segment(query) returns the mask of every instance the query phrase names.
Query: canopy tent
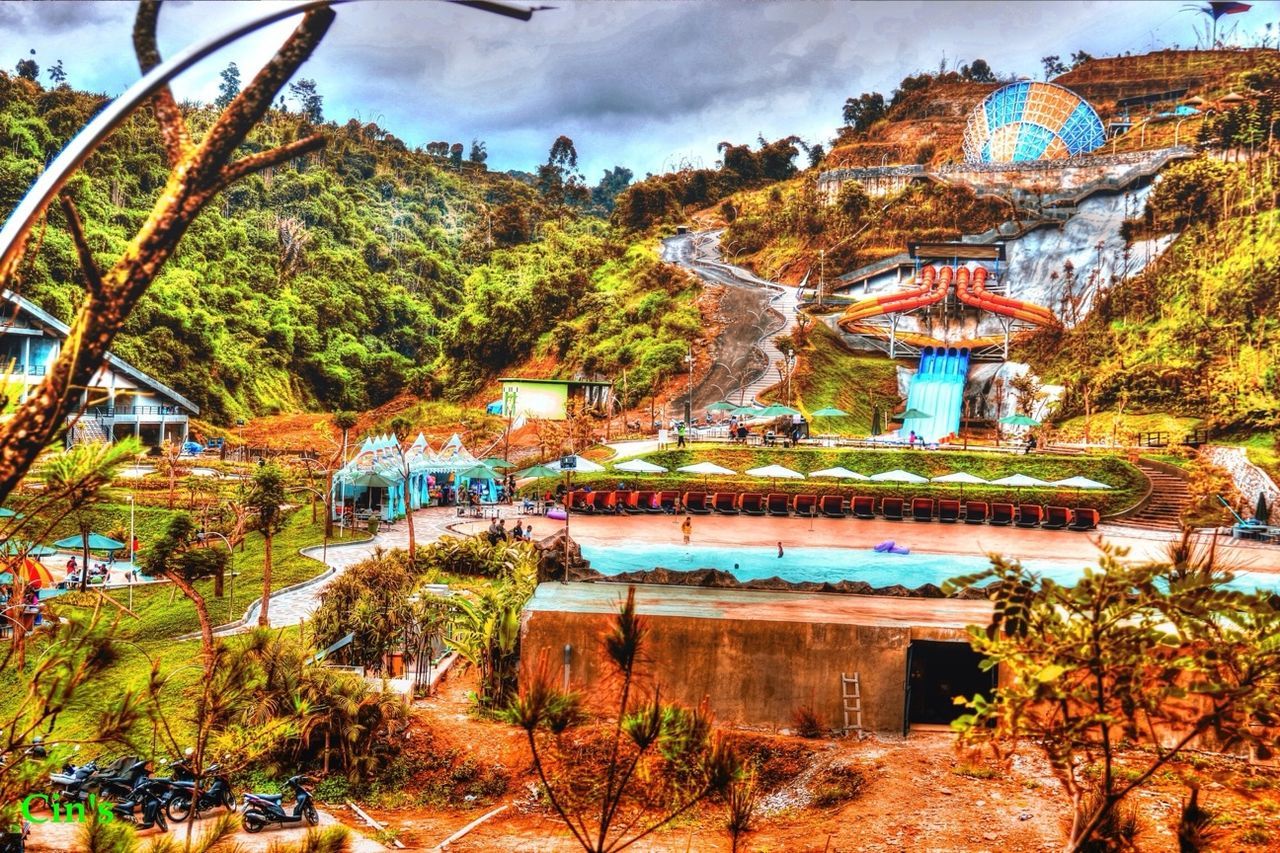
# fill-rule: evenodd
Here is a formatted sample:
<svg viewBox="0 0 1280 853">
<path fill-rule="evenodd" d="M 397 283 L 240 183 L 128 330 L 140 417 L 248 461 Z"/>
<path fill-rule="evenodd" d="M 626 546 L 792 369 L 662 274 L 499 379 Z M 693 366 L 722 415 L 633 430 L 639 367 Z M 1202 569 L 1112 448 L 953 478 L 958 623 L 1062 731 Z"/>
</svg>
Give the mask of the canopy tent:
<svg viewBox="0 0 1280 853">
<path fill-rule="evenodd" d="M 668 469 L 660 465 L 654 464 L 642 459 L 632 459 L 613 466 L 614 470 L 630 473 L 666 473 Z"/>
<path fill-rule="evenodd" d="M 333 507 L 346 504 L 374 506 L 375 490 L 385 490 L 381 502 L 381 518 L 388 522 L 406 515 L 407 511 L 428 505 L 431 499 L 431 489 L 453 481 L 459 474 L 481 463 L 465 447 L 456 433 L 438 451 L 433 451 L 425 437 L 420 433 L 410 445 L 404 446 L 392 435 L 367 436 L 355 456 L 334 474 L 331 501 Z M 490 480 L 499 477 L 490 468 Z M 407 507 L 405 490 L 406 480 L 408 484 Z"/>
<path fill-rule="evenodd" d="M 841 479 L 868 480 L 869 478 L 865 475 L 840 466 L 824 469 L 808 473 L 809 478 L 826 478 Z"/>
</svg>

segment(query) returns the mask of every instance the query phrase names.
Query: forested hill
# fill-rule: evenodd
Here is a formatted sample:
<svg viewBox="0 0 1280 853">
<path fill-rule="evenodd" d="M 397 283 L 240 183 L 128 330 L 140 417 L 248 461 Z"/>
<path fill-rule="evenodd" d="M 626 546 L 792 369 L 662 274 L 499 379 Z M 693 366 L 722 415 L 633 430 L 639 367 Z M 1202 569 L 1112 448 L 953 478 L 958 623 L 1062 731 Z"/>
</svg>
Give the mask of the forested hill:
<svg viewBox="0 0 1280 853">
<path fill-rule="evenodd" d="M 560 138 L 532 182 L 485 170 L 482 143 L 464 160 L 462 144 L 433 143 L 418 151 L 373 124 L 313 122 L 316 113 L 273 111 L 247 144 L 250 150 L 267 148 L 318 130 L 329 138 L 324 150 L 236 184 L 204 210 L 133 315 L 114 350 L 199 402 L 207 419 L 224 422 L 240 414 L 320 408 L 370 408 L 406 391 L 427 395 L 471 393 L 508 365 L 529 355 L 554 324 L 580 320 L 581 311 L 602 306 L 596 288 L 627 291 L 656 274 L 656 258 L 626 254 L 627 244 L 606 225 L 613 195 L 630 181 L 627 169 L 612 169 L 593 190 L 578 173 L 571 140 Z M 100 264 L 112 263 L 141 225 L 168 175 L 155 124 L 145 109 L 112 136 L 70 185 Z M 106 98 L 0 73 L 0 210 L 10 211 L 46 164 L 104 103 Z M 83 292 L 73 248 L 56 205 L 21 273 L 20 291 L 60 318 L 69 318 Z M 587 358 L 595 329 L 580 322 L 583 332 L 557 349 L 567 357 Z M 193 132 L 204 130 L 215 115 L 212 107 L 185 105 Z M 661 304 L 651 331 L 660 344 Z M 665 291 L 681 292 L 680 282 L 662 282 Z M 696 315 L 682 320 L 697 330 Z"/>
</svg>

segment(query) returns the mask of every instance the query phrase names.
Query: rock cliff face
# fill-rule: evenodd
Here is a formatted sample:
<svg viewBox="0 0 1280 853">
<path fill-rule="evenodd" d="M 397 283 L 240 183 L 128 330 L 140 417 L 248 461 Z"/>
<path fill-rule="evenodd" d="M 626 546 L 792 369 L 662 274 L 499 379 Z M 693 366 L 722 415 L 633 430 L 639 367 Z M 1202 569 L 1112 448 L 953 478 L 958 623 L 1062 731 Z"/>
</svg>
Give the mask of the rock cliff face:
<svg viewBox="0 0 1280 853">
<path fill-rule="evenodd" d="M 652 569 L 605 575 L 595 570 L 582 558 L 580 548 L 570 538 L 568 544 L 569 580 L 608 583 L 636 583 L 676 585 L 731 589 L 821 592 L 901 597 L 947 598 L 938 586 L 929 583 L 912 589 L 898 584 L 883 587 L 873 587 L 864 581 L 842 580 L 836 583 L 822 582 L 790 582 L 778 577 L 741 581 L 728 572 L 711 568 L 683 571 L 656 567 Z M 538 582 L 562 581 L 566 578 L 564 570 L 566 550 L 565 533 L 561 531 L 533 544 L 538 552 Z M 965 589 L 954 597 L 965 599 L 980 599 L 986 596 L 979 590 Z"/>
</svg>

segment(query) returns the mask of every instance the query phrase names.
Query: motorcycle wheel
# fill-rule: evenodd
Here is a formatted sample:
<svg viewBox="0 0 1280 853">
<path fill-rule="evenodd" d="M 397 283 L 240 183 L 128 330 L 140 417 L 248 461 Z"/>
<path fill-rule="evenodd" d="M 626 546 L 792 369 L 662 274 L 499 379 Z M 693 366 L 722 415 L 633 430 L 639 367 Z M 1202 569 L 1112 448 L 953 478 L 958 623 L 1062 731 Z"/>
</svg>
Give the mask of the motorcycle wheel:
<svg viewBox="0 0 1280 853">
<path fill-rule="evenodd" d="M 266 824 L 265 816 L 253 810 L 249 810 L 244 813 L 242 820 L 242 824 L 246 832 L 253 834 L 262 830 Z"/>
<path fill-rule="evenodd" d="M 233 794 L 229 788 L 223 792 L 223 804 L 229 812 L 236 812 L 238 804 Z"/>
<path fill-rule="evenodd" d="M 175 794 L 167 803 L 165 810 L 169 818 L 176 822 L 180 823 L 186 820 L 190 813 L 191 809 L 191 799 L 188 795 L 180 794 Z"/>
<path fill-rule="evenodd" d="M 160 832 L 167 832 L 168 828 L 166 818 L 163 810 L 157 808 L 156 812 L 155 823 Z"/>
<path fill-rule="evenodd" d="M 319 820 L 317 811 L 314 806 L 308 801 L 303 810 L 303 815 L 309 825 L 313 826 L 317 825 Z"/>
</svg>

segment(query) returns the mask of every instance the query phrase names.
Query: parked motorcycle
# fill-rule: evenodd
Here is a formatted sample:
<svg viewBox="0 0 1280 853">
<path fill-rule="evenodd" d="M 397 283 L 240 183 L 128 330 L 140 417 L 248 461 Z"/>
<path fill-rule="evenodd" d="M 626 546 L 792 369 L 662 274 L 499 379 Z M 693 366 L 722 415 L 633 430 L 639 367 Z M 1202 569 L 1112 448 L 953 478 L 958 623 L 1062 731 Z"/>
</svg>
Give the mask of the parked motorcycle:
<svg viewBox="0 0 1280 853">
<path fill-rule="evenodd" d="M 216 763 L 209 766 L 206 772 L 200 777 L 201 788 L 196 809 L 197 817 L 204 812 L 221 807 L 233 812 L 238 808 L 228 776 L 220 772 L 220 765 Z M 192 810 L 192 796 L 195 785 L 190 767 L 185 760 L 174 761 L 174 778 L 170 783 L 172 789 L 165 806 L 168 817 L 175 822 L 183 822 Z"/>
<path fill-rule="evenodd" d="M 156 826 L 164 833 L 168 828 L 159 794 L 167 784 L 143 776 L 137 781 L 128 798 L 112 807 L 117 819 L 134 824 L 141 830 Z"/>
<path fill-rule="evenodd" d="M 70 763 L 65 764 L 60 772 L 51 773 L 49 779 L 51 792 L 62 794 L 64 799 L 82 799 L 86 782 L 97 773 L 99 769 L 96 761 L 92 760 L 84 764 L 77 766 Z"/>
<path fill-rule="evenodd" d="M 292 791 L 295 797 L 295 803 L 292 812 L 286 812 L 282 804 L 283 794 L 268 794 L 244 793 L 244 812 L 242 820 L 244 828 L 248 833 L 257 833 L 266 826 L 273 823 L 283 824 L 305 822 L 314 827 L 318 822 L 318 814 L 313 803 L 312 794 L 303 786 L 315 783 L 305 776 L 297 775 L 285 781 L 284 787 Z"/>
</svg>

